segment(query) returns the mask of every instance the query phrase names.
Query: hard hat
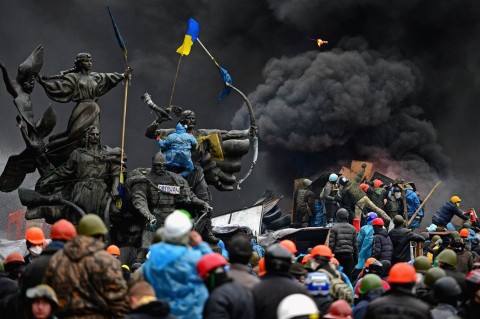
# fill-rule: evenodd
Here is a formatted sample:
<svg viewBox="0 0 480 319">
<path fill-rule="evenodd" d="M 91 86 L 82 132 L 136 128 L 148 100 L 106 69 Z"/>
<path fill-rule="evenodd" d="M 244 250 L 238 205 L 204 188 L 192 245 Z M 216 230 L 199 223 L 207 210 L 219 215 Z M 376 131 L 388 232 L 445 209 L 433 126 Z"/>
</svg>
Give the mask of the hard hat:
<svg viewBox="0 0 480 319">
<path fill-rule="evenodd" d="M 381 180 L 377 179 L 376 178 L 373 182 L 373 187 L 376 188 L 380 187 L 384 184 L 383 183 Z"/>
<path fill-rule="evenodd" d="M 370 222 L 379 217 L 378 216 L 375 212 L 369 212 L 367 215 L 367 222 Z"/>
<path fill-rule="evenodd" d="M 455 195 L 456 196 L 452 196 L 450 200 L 451 202 L 455 204 L 461 202 L 461 201 L 460 197 L 459 197 Z"/>
<path fill-rule="evenodd" d="M 416 271 L 420 273 L 425 274 L 432 266 L 429 259 L 425 256 L 421 255 L 423 256 L 419 256 L 414 259 L 413 265 Z"/>
<path fill-rule="evenodd" d="M 97 215 L 93 214 L 87 214 L 80 219 L 77 231 L 79 235 L 91 236 L 100 235 L 107 235 L 108 231 L 104 223 L 101 218 Z"/>
<path fill-rule="evenodd" d="M 306 264 L 308 260 L 312 258 L 311 254 L 306 254 L 308 255 L 305 255 L 302 259 L 301 263 L 304 264 Z"/>
<path fill-rule="evenodd" d="M 44 298 L 49 300 L 55 304 L 55 307 L 58 303 L 58 300 L 55 292 L 50 286 L 43 284 L 36 286 L 32 288 L 27 289 L 26 293 L 26 297 L 30 299 L 33 299 Z"/>
<path fill-rule="evenodd" d="M 304 179 L 303 181 L 303 185 L 306 186 L 310 186 L 312 183 L 313 182 L 309 179 Z"/>
<path fill-rule="evenodd" d="M 340 264 L 338 260 L 334 257 L 333 256 L 330 260 L 331 263 L 335 265 L 340 266 Z"/>
<path fill-rule="evenodd" d="M 261 257 L 263 258 L 260 258 L 258 265 L 259 269 L 259 273 L 257 274 L 260 276 L 264 276 L 266 274 L 265 261 L 265 257 Z"/>
<path fill-rule="evenodd" d="M 208 278 L 210 272 L 215 269 L 219 267 L 223 267 L 228 264 L 227 263 L 226 259 L 221 255 L 217 253 L 208 253 L 210 254 L 203 255 L 200 259 L 197 264 L 197 269 L 198 273 L 202 279 L 204 279 Z"/>
<path fill-rule="evenodd" d="M 362 191 L 367 192 L 367 191 L 369 187 L 370 186 L 365 183 L 362 183 L 359 185 L 362 190 Z"/>
<path fill-rule="evenodd" d="M 460 235 L 463 238 L 467 238 L 470 234 L 469 230 L 465 228 L 463 228 L 462 230 L 461 228 Z"/>
<path fill-rule="evenodd" d="M 293 241 L 287 239 L 279 242 L 279 244 L 287 249 L 290 253 L 295 254 L 298 252 L 296 245 Z"/>
<path fill-rule="evenodd" d="M 372 257 L 368 258 L 365 264 L 365 268 L 369 268 L 370 264 L 375 261 L 377 261 L 377 259 Z"/>
<path fill-rule="evenodd" d="M 470 228 L 472 227 L 472 223 L 470 221 L 466 221 L 465 223 L 464 221 L 463 228 L 471 229 Z"/>
<path fill-rule="evenodd" d="M 252 252 L 252 254 L 249 260 L 249 263 L 253 266 L 259 265 L 258 264 L 260 258 L 257 252 Z M 231 252 L 230 255 L 231 257 Z"/>
<path fill-rule="evenodd" d="M 433 290 L 435 299 L 442 303 L 448 302 L 453 299 L 457 299 L 463 293 L 461 288 L 455 279 L 449 276 L 444 277 L 440 278 L 435 282 Z"/>
<path fill-rule="evenodd" d="M 373 226 L 384 226 L 384 223 L 383 219 L 379 218 L 377 218 L 373 220 L 372 225 Z"/>
<path fill-rule="evenodd" d="M 378 288 L 382 288 L 383 286 L 381 278 L 378 275 L 374 274 L 367 274 L 362 278 L 360 283 L 359 292 L 360 294 L 364 294 L 370 292 L 370 291 Z"/>
<path fill-rule="evenodd" d="M 290 319 L 303 316 L 308 316 L 313 319 L 319 319 L 319 311 L 315 303 L 311 298 L 306 295 L 302 294 L 293 294 L 284 298 L 279 304 L 277 308 L 277 319 Z"/>
<path fill-rule="evenodd" d="M 424 284 L 428 287 L 432 289 L 433 288 L 436 281 L 441 278 L 446 276 L 446 272 L 442 269 L 437 267 L 432 267 L 434 268 L 429 269 L 425 275 L 424 280 Z"/>
<path fill-rule="evenodd" d="M 114 245 L 111 245 L 107 247 L 106 251 L 111 255 L 121 256 L 120 255 L 120 250 L 118 246 Z"/>
<path fill-rule="evenodd" d="M 347 177 L 343 176 L 339 178 L 338 183 L 343 186 L 348 185 L 346 184 L 350 181 L 349 180 Z"/>
<path fill-rule="evenodd" d="M 6 265 L 12 262 L 18 262 L 25 263 L 25 260 L 23 256 L 19 253 L 18 252 L 14 252 L 14 253 L 9 254 L 3 262 L 4 265 Z"/>
<path fill-rule="evenodd" d="M 467 285 L 472 287 L 473 288 L 472 291 L 478 291 L 476 290 L 480 289 L 480 269 L 475 269 L 471 271 L 466 275 L 465 280 Z"/>
<path fill-rule="evenodd" d="M 457 256 L 455 252 L 453 250 L 449 249 L 445 249 L 438 255 L 437 259 L 439 263 L 441 262 L 445 264 L 447 264 L 451 266 L 456 267 L 457 263 Z"/>
<path fill-rule="evenodd" d="M 186 234 L 191 230 L 193 226 L 191 220 L 183 213 L 178 210 L 174 210 L 171 214 L 167 216 L 164 223 L 165 235 L 168 239 L 175 239 L 180 237 Z"/>
<path fill-rule="evenodd" d="M 304 284 L 305 286 L 312 296 L 323 296 L 325 297 L 330 295 L 330 281 L 328 277 L 325 273 L 316 272 L 312 272 L 307 274 L 305 278 Z"/>
<path fill-rule="evenodd" d="M 40 228 L 35 226 L 33 227 L 28 228 L 25 234 L 25 239 L 31 243 L 35 245 L 39 245 L 44 243 L 43 242 L 45 241 L 45 236 L 43 230 Z"/>
<path fill-rule="evenodd" d="M 442 238 L 438 235 L 434 235 L 431 239 L 432 244 L 433 243 L 436 243 L 437 241 L 441 239 Z"/>
<path fill-rule="evenodd" d="M 329 182 L 333 183 L 337 181 L 338 177 L 338 175 L 334 173 L 333 173 L 329 175 Z"/>
<path fill-rule="evenodd" d="M 351 319 L 352 317 L 352 311 L 351 307 L 345 300 L 341 299 L 336 301 L 331 304 L 328 310 L 328 314 L 327 314 L 323 316 L 324 318 L 337 319 Z"/>
<path fill-rule="evenodd" d="M 397 215 L 393 218 L 393 222 L 395 226 L 399 226 L 403 225 L 405 221 L 403 217 L 401 215 Z"/>
<path fill-rule="evenodd" d="M 311 253 L 312 257 L 313 257 L 317 256 L 331 258 L 334 256 L 331 250 L 328 246 L 324 245 L 318 245 L 314 247 L 313 248 Z"/>
<path fill-rule="evenodd" d="M 404 262 L 400 262 L 393 265 L 389 272 L 389 275 L 386 282 L 393 284 L 406 284 L 415 282 L 417 277 L 415 269 L 412 265 Z"/>
<path fill-rule="evenodd" d="M 50 237 L 54 240 L 58 240 L 67 241 L 76 236 L 77 236 L 77 232 L 74 225 L 70 222 L 64 219 L 60 219 L 52 225 L 50 232 Z"/>
<path fill-rule="evenodd" d="M 376 274 L 378 275 L 382 275 L 384 266 L 383 266 L 382 262 L 378 261 L 379 260 L 375 260 L 371 262 L 368 267 L 368 273 Z"/>
<path fill-rule="evenodd" d="M 121 268 L 128 270 L 130 272 L 131 271 L 129 266 L 125 264 L 121 265 Z"/>
<path fill-rule="evenodd" d="M 273 244 L 266 249 L 265 258 L 265 263 L 266 271 L 270 273 L 271 272 L 277 272 L 286 273 L 289 271 L 293 256 L 286 248 L 279 244 Z"/>
</svg>

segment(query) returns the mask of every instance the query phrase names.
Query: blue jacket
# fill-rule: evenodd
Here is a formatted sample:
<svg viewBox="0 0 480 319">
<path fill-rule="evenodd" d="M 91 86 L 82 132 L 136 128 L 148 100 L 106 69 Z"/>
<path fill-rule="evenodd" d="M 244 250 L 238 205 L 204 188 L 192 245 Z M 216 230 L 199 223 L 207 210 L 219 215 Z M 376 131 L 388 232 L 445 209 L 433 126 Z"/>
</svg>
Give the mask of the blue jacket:
<svg viewBox="0 0 480 319">
<path fill-rule="evenodd" d="M 170 167 L 184 169 L 191 171 L 193 171 L 194 166 L 191 157 L 191 149 L 197 146 L 198 142 L 193 136 L 187 133 L 185 127 L 179 122 L 176 127 L 175 131 L 168 135 L 165 140 L 159 140 L 158 143 L 159 147 L 164 154 L 167 160 L 167 165 Z"/>
<path fill-rule="evenodd" d="M 445 203 L 436 211 L 432 218 L 432 223 L 433 223 L 438 226 L 445 227 L 450 222 L 454 215 L 456 215 L 460 218 L 464 220 L 468 220 L 469 218 L 467 216 L 463 215 L 463 213 L 453 202 L 449 201 Z"/>
<path fill-rule="evenodd" d="M 421 203 L 417 195 L 413 190 L 409 189 L 407 189 L 405 193 L 408 217 L 410 219 L 417 210 L 420 207 Z M 421 209 L 418 213 L 416 217 L 412 222 L 409 227 L 410 228 L 418 228 L 419 226 L 420 220 L 424 215 L 423 209 Z"/>
<path fill-rule="evenodd" d="M 179 318 L 184 318 L 201 319 L 204 305 L 208 297 L 208 291 L 202 280 L 198 275 L 196 268 L 197 263 L 203 255 L 212 252 L 208 244 L 203 242 L 193 248 L 161 242 L 150 246 L 150 258 L 146 261 L 142 267 L 143 275 L 146 281 L 152 285 L 155 291 L 156 297 L 160 300 L 167 302 L 171 309 L 171 313 Z"/>
<path fill-rule="evenodd" d="M 372 222 L 368 222 L 367 225 L 363 226 L 358 234 L 357 239 L 357 243 L 359 248 L 358 261 L 355 267 L 357 269 L 362 269 L 365 264 L 367 259 L 371 257 L 372 253 L 373 241 L 373 237 L 374 233 L 373 226 L 371 226 Z"/>
</svg>

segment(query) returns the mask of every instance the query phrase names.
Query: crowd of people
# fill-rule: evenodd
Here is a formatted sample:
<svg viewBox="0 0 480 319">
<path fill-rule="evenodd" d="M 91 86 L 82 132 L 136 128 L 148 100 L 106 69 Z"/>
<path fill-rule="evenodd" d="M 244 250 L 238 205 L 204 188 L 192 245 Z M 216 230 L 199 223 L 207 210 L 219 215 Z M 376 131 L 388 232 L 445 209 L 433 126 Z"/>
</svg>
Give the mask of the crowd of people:
<svg viewBox="0 0 480 319">
<path fill-rule="evenodd" d="M 375 206 L 372 200 L 358 196 L 364 205 L 358 213 L 359 225 L 353 226 L 350 209 L 338 206 L 333 215 L 325 208 L 326 219 L 329 224 L 327 241 L 303 251 L 298 250 L 295 242 L 285 239 L 266 247 L 259 246 L 250 232 L 241 231 L 212 247 L 193 228 L 193 223 L 187 211 L 176 210 L 166 217 L 164 224 L 156 232 L 144 263 L 121 264 L 121 249 L 115 245 L 105 246 L 108 230 L 101 218 L 93 213 L 83 216 L 77 227 L 65 219 L 52 225 L 48 244 L 42 229 L 31 226 L 25 233 L 27 256 L 12 251 L 0 264 L 0 311 L 2 318 L 274 318 L 282 319 L 305 318 L 477 318 L 480 313 L 480 230 L 459 207 L 461 200 L 455 195 L 433 215 L 431 225 L 421 233 L 415 232 L 401 214 L 390 215 L 372 211 L 365 214 L 363 209 Z M 462 225 L 456 226 L 450 222 L 454 215 L 466 220 Z"/>
</svg>

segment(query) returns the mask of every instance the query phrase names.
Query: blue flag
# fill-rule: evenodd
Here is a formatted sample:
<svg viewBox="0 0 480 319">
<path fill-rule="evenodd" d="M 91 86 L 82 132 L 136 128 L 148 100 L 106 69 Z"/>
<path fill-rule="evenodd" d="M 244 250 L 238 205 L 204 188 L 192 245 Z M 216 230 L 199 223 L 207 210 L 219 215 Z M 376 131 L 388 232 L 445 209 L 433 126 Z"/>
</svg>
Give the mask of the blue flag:
<svg viewBox="0 0 480 319">
<path fill-rule="evenodd" d="M 223 89 L 219 95 L 217 97 L 217 102 L 218 104 L 221 100 L 229 95 L 231 91 L 231 88 L 225 84 L 227 83 L 231 85 L 232 83 L 232 79 L 227 70 L 219 66 L 218 66 L 222 80 L 225 85 Z"/>
<path fill-rule="evenodd" d="M 123 57 L 125 61 L 126 64 L 127 62 L 127 50 L 125 42 L 123 38 L 120 33 L 113 16 L 112 14 L 109 6 L 107 6 L 107 9 L 109 13 L 116 37 L 120 47 L 121 47 L 123 53 Z"/>
</svg>

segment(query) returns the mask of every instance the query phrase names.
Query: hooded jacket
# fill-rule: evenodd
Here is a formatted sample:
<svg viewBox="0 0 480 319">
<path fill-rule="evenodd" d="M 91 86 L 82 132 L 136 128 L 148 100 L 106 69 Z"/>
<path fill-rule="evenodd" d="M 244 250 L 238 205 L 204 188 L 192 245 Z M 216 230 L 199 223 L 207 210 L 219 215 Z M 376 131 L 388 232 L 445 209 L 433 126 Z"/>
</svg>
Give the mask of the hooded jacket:
<svg viewBox="0 0 480 319">
<path fill-rule="evenodd" d="M 122 274 L 120 261 L 106 252 L 104 243 L 94 237 L 79 235 L 65 244 L 64 249 L 57 252 L 51 259 L 45 274 L 45 283 L 53 288 L 57 294 L 59 307 L 57 315 L 62 318 L 99 318 L 124 317 L 130 310 L 126 299 L 127 291 L 127 286 Z"/>
<path fill-rule="evenodd" d="M 366 260 L 372 256 L 373 240 L 374 230 L 372 225 L 372 221 L 371 221 L 361 228 L 358 234 L 357 239 L 357 243 L 360 251 L 359 253 L 357 265 L 354 267 L 357 269 L 362 269 L 366 262 Z"/>
<path fill-rule="evenodd" d="M 342 208 L 337 211 L 337 224 L 331 227 L 329 239 L 329 246 L 334 254 L 348 253 L 353 255 L 355 260 L 358 256 L 357 236 L 355 227 L 348 223 L 348 210 Z"/>
<path fill-rule="evenodd" d="M 453 202 L 449 201 L 445 203 L 435 212 L 435 213 L 432 218 L 432 221 L 435 225 L 445 227 L 450 222 L 454 215 L 455 215 L 464 220 L 468 220 L 467 216 L 463 215 L 463 213 Z"/>
<path fill-rule="evenodd" d="M 373 257 L 380 261 L 385 260 L 391 261 L 392 257 L 393 246 L 386 229 L 380 226 L 374 226 L 374 237 L 373 242 L 372 257 Z"/>
<path fill-rule="evenodd" d="M 187 133 L 185 127 L 180 123 L 178 123 L 174 132 L 168 135 L 165 140 L 159 140 L 158 144 L 161 150 L 164 154 L 166 158 L 167 162 L 167 166 L 174 168 L 178 168 L 184 170 L 192 171 L 194 168 L 193 162 L 191 156 L 191 149 L 196 147 L 198 143 L 196 139 L 191 135 Z"/>
</svg>

